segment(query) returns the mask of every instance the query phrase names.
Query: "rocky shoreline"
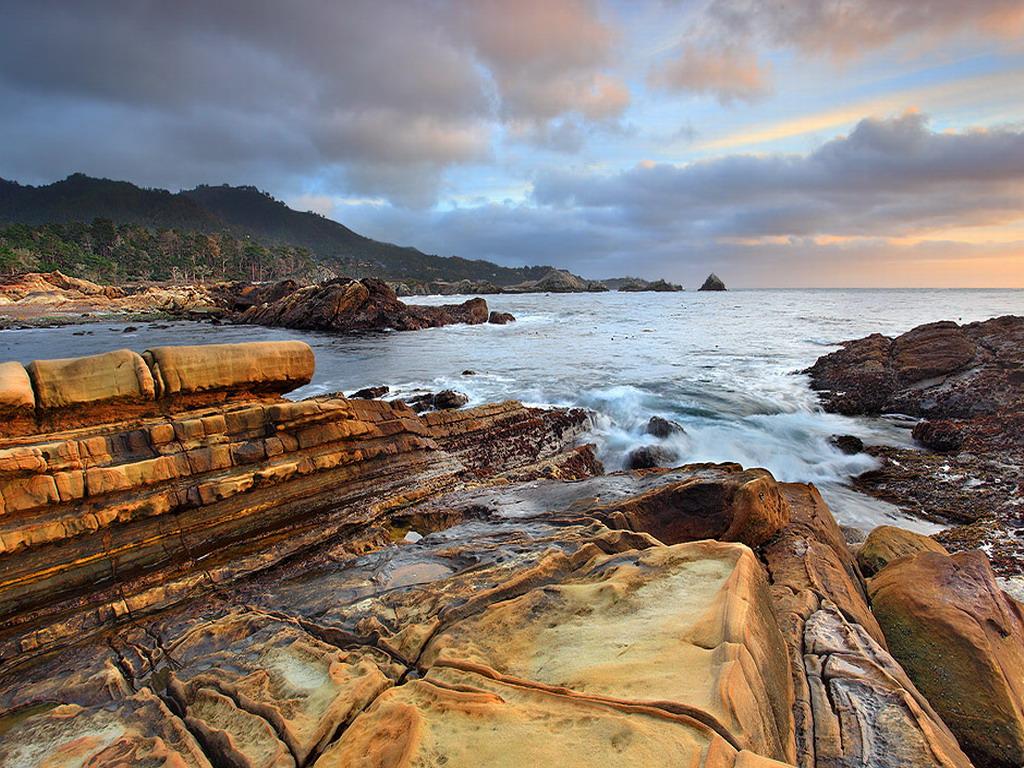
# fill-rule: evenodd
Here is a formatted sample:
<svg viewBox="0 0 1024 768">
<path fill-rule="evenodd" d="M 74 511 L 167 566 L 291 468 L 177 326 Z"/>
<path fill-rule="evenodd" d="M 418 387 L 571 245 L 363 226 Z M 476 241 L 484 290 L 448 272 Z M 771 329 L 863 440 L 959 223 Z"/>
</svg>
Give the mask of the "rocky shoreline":
<svg viewBox="0 0 1024 768">
<path fill-rule="evenodd" d="M 846 766 L 1013 766 L 1024 760 L 1024 611 L 1000 590 L 983 553 L 948 554 L 930 538 L 879 528 L 854 552 L 813 485 L 777 482 L 767 471 L 725 463 L 606 473 L 585 441 L 590 415 L 579 410 L 529 408 L 513 402 L 417 414 L 405 403 L 326 396 L 294 402 L 282 396 L 313 376 L 313 352 L 301 341 L 127 350 L 83 359 L 0 365 L 0 563 L 0 763 L 273 767 L 530 765 Z"/>
<path fill-rule="evenodd" d="M 290 279 L 266 284 L 220 283 L 167 286 L 103 286 L 56 272 L 23 274 L 0 282 L 0 328 L 50 327 L 87 322 L 122 320 L 133 322 L 151 322 L 169 319 L 186 319 L 273 326 L 346 333 L 379 330 L 412 330 L 454 324 L 506 324 L 516 319 L 507 312 L 490 311 L 485 300 L 477 298 L 455 305 L 429 306 L 408 305 L 398 299 L 393 289 L 382 281 L 370 278 L 359 280 L 340 278 L 313 284 L 302 284 Z"/>
<path fill-rule="evenodd" d="M 911 514 L 952 526 L 935 537 L 954 552 L 981 548 L 988 554 L 998 575 L 1024 596 L 1024 317 L 1008 316 L 962 326 L 949 321 L 922 325 L 893 339 L 877 334 L 843 344 L 843 349 L 821 358 L 807 371 L 827 410 L 849 415 L 899 413 L 919 419 L 912 433 L 920 448 L 873 447 L 868 450 L 880 460 L 880 468 L 855 479 L 856 488 L 896 504 Z"/>
</svg>

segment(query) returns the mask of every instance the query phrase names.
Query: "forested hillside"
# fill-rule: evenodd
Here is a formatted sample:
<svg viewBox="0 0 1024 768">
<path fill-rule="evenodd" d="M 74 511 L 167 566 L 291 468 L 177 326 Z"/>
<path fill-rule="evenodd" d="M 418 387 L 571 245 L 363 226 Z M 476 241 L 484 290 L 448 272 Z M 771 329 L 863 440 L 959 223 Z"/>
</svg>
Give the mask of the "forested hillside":
<svg viewBox="0 0 1024 768">
<path fill-rule="evenodd" d="M 258 249 L 263 249 L 259 264 L 276 271 L 304 254 L 339 273 L 395 279 L 434 280 L 485 280 L 504 286 L 541 278 L 552 268 L 545 266 L 511 268 L 480 260 L 438 256 L 364 237 L 339 223 L 312 212 L 298 212 L 254 187 L 204 186 L 176 193 L 158 189 L 144 189 L 130 183 L 74 174 L 61 181 L 36 188 L 0 179 L 0 224 L 30 225 L 27 230 L 5 230 L 0 259 L 4 265 L 18 264 L 25 259 L 82 266 L 85 271 L 70 270 L 81 276 L 109 275 L 125 279 L 165 276 L 175 269 L 199 276 L 250 269 Z M 92 233 L 100 220 L 113 224 L 119 236 L 114 246 Z M 229 257 L 206 246 L 209 237 L 228 244 Z M 251 258 L 237 255 L 249 248 Z"/>
</svg>

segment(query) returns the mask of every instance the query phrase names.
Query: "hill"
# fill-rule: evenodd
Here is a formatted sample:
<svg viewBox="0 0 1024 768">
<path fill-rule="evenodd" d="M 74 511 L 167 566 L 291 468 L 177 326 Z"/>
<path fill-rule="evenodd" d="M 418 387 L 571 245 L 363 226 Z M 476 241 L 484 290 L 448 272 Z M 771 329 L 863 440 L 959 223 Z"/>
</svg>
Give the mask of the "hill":
<svg viewBox="0 0 1024 768">
<path fill-rule="evenodd" d="M 504 286 L 542 278 L 552 269 L 547 266 L 511 268 L 485 261 L 425 254 L 417 249 L 377 241 L 359 234 L 337 222 L 314 213 L 296 211 L 253 186 L 202 186 L 176 193 L 165 190 L 142 188 L 128 182 L 72 174 L 62 181 L 36 187 L 0 179 L 0 225 L 92 224 L 97 219 L 108 220 L 117 225 L 130 225 L 153 231 L 174 230 L 180 233 L 227 234 L 235 238 L 252 238 L 268 248 L 305 249 L 318 261 L 348 275 L 413 280 L 485 280 Z"/>
</svg>

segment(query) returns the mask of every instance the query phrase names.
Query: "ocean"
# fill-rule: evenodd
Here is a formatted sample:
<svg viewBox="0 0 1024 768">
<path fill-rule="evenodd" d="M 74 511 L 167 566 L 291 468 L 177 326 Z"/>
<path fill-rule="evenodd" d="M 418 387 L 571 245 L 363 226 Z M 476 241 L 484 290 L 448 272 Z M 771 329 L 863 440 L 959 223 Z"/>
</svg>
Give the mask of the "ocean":
<svg viewBox="0 0 1024 768">
<path fill-rule="evenodd" d="M 629 450 L 654 440 L 643 432 L 649 418 L 656 414 L 679 422 L 686 432 L 669 440 L 681 462 L 729 461 L 768 468 L 779 480 L 817 483 L 841 523 L 865 529 L 887 522 L 931 533 L 936 525 L 904 516 L 896 507 L 852 491 L 849 478 L 875 467 L 869 455 L 845 455 L 829 444 L 830 435 L 854 434 L 869 444 L 910 445 L 909 420 L 895 415 L 878 418 L 850 418 L 823 412 L 802 371 L 842 341 L 877 332 L 893 336 L 922 323 L 945 319 L 967 322 L 1024 312 L 1024 291 L 1014 290 L 741 290 L 720 292 L 498 295 L 487 297 L 490 308 L 513 313 L 519 322 L 505 326 L 456 326 L 413 332 L 385 332 L 350 336 L 192 322 L 149 323 L 100 323 L 56 328 L 0 331 L 0 361 L 80 356 L 126 347 L 138 351 L 157 345 L 302 338 L 313 346 L 318 360 L 314 382 L 290 395 L 295 398 L 385 384 L 398 396 L 450 388 L 467 393 L 473 404 L 512 398 L 533 404 L 587 407 L 596 414 L 591 436 L 608 471 L 620 469 Z M 461 301 L 464 297 L 410 298 L 409 303 L 437 304 Z"/>
</svg>

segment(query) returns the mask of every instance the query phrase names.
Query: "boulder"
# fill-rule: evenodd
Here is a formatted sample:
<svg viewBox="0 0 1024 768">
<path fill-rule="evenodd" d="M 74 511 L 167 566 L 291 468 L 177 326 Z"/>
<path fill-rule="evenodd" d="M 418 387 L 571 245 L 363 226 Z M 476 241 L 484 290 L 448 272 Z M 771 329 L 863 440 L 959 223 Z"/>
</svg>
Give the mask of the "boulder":
<svg viewBox="0 0 1024 768">
<path fill-rule="evenodd" d="M 884 525 L 873 529 L 857 551 L 857 561 L 864 576 L 872 577 L 894 560 L 926 551 L 948 554 L 943 546 L 928 536 L 894 526 Z"/>
<path fill-rule="evenodd" d="M 922 420 L 915 425 L 912 432 L 913 439 L 925 447 L 941 453 L 955 452 L 961 448 L 965 439 L 965 428 L 954 421 L 946 420 Z"/>
<path fill-rule="evenodd" d="M 307 343 L 297 341 L 281 341 L 205 345 L 156 347 L 146 351 L 143 356 L 152 369 L 158 398 L 218 391 L 224 392 L 239 391 L 257 393 L 284 393 L 309 383 L 313 376 L 315 363 L 313 352 Z"/>
<path fill-rule="evenodd" d="M 452 410 L 460 408 L 469 402 L 469 397 L 463 393 L 452 390 L 444 390 L 439 392 L 420 395 L 405 400 L 416 412 L 421 413 L 431 410 Z"/>
<path fill-rule="evenodd" d="M 723 291 L 727 290 L 723 281 L 715 274 L 711 273 L 698 290 L 701 291 Z"/>
<path fill-rule="evenodd" d="M 1007 768 L 1024 764 L 1024 608 L 999 589 L 986 556 L 979 551 L 947 555 L 940 552 L 927 551 L 891 563 L 868 582 L 871 604 L 893 654 L 955 735 L 966 753 L 979 768 Z"/>
<path fill-rule="evenodd" d="M 843 453 L 849 455 L 854 455 L 863 452 L 864 448 L 863 441 L 858 437 L 851 435 L 833 435 L 829 441 L 831 444 Z"/>
<path fill-rule="evenodd" d="M 685 429 L 680 425 L 674 421 L 658 416 L 652 416 L 649 420 L 645 428 L 645 433 L 661 439 L 665 439 L 675 434 L 685 434 Z"/>
<path fill-rule="evenodd" d="M 516 318 L 510 313 L 505 312 L 491 311 L 488 318 L 489 324 L 504 325 L 516 321 Z"/>
<path fill-rule="evenodd" d="M 625 468 L 630 470 L 647 469 L 663 466 L 667 466 L 678 458 L 677 454 L 673 450 L 660 446 L 650 445 L 636 448 L 628 453 L 625 460 Z"/>
<path fill-rule="evenodd" d="M 17 362 L 0 363 L 0 417 L 7 419 L 33 415 L 35 407 L 35 397 L 29 375 L 24 366 Z"/>
<path fill-rule="evenodd" d="M 152 401 L 155 396 L 154 379 L 144 359 L 138 354 L 129 350 L 119 350 L 87 357 L 35 361 L 26 366 L 36 395 L 37 407 L 45 411 L 53 411 L 101 404 L 106 405 L 120 403 L 140 404 Z"/>
<path fill-rule="evenodd" d="M 352 399 L 379 399 L 390 392 L 390 388 L 385 385 L 370 387 L 368 387 L 359 390 L 348 396 Z"/>
</svg>

